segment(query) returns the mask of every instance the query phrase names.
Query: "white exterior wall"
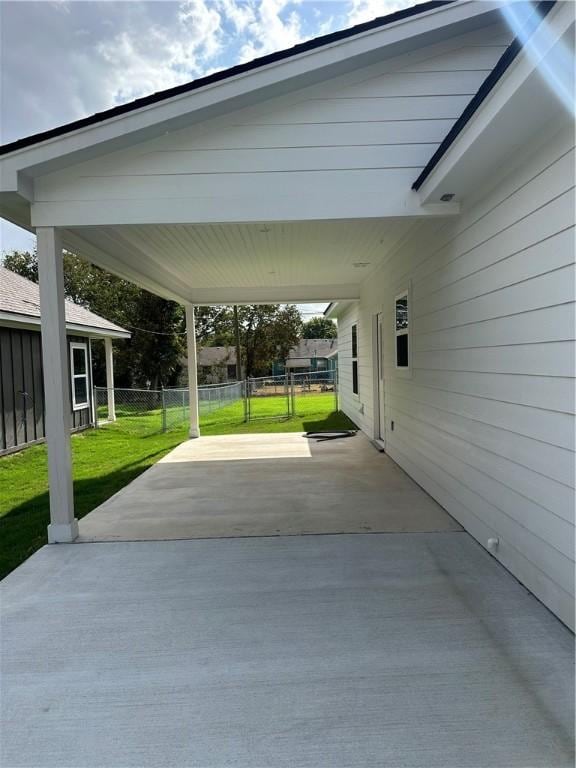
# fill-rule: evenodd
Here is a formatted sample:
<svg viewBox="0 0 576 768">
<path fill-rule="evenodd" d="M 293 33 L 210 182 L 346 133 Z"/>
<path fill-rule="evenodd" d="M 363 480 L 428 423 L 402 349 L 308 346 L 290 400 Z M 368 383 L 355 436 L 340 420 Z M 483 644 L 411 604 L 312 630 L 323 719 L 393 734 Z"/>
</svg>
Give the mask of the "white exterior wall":
<svg viewBox="0 0 576 768">
<path fill-rule="evenodd" d="M 342 390 L 349 388 L 349 326 L 353 316 L 358 316 L 362 354 L 368 364 L 360 367 L 360 399 L 365 405 L 361 418 L 348 390 L 341 393 L 342 409 L 372 437 L 373 370 L 371 363 L 371 317 L 382 310 L 385 330 L 386 447 L 388 454 L 440 503 L 484 546 L 490 536 L 499 538 L 498 559 L 567 624 L 574 626 L 574 260 L 573 133 L 571 127 L 524 155 L 494 189 L 450 223 L 421 229 L 377 271 L 365 281 L 359 307 L 347 311 L 338 322 Z M 412 368 L 409 374 L 395 370 L 393 317 L 394 297 L 408 286 L 411 291 L 411 332 Z"/>
<path fill-rule="evenodd" d="M 59 226 L 97 224 L 103 214 L 107 224 L 176 223 L 266 220 L 280 221 L 399 215 L 420 209 L 418 197 L 410 192 L 410 186 L 511 41 L 512 34 L 503 21 L 354 71 L 342 76 L 182 130 L 37 178 L 34 183 L 33 223 L 40 225 L 45 217 Z M 154 246 L 163 253 L 166 237 L 160 236 Z M 343 196 L 342 189 L 354 190 Z"/>
</svg>

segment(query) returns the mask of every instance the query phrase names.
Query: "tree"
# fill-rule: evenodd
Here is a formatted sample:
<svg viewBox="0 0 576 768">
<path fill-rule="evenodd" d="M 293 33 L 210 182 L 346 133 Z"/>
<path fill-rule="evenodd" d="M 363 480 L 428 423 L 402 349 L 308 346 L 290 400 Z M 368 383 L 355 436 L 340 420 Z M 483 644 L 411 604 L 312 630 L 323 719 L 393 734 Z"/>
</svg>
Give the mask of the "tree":
<svg viewBox="0 0 576 768">
<path fill-rule="evenodd" d="M 132 334 L 131 339 L 115 341 L 115 379 L 117 386 L 150 386 L 154 388 L 174 384 L 181 368 L 181 360 L 185 346 L 184 311 L 180 305 L 149 293 L 132 284 L 80 259 L 72 254 L 65 252 L 63 257 L 65 294 L 68 298 L 113 322 L 130 330 Z M 4 257 L 4 266 L 34 282 L 38 282 L 38 262 L 36 253 L 14 251 Z M 93 344 L 94 377 L 96 383 L 105 384 L 105 366 L 102 345 Z"/>
<path fill-rule="evenodd" d="M 297 308 L 292 305 L 269 305 L 247 305 L 239 306 L 238 310 L 240 325 L 240 336 L 245 358 L 245 370 L 247 376 L 259 376 L 268 374 L 274 360 L 286 358 L 290 349 L 297 343 L 301 335 L 302 327 L 302 318 Z"/>
<path fill-rule="evenodd" d="M 199 346 L 229 346 L 234 343 L 233 322 L 233 317 L 231 308 L 226 306 L 195 306 L 195 315 L 196 337 Z"/>
<path fill-rule="evenodd" d="M 336 338 L 337 334 L 337 327 L 333 320 L 323 317 L 315 317 L 304 323 L 302 337 L 308 339 L 327 339 Z"/>
</svg>

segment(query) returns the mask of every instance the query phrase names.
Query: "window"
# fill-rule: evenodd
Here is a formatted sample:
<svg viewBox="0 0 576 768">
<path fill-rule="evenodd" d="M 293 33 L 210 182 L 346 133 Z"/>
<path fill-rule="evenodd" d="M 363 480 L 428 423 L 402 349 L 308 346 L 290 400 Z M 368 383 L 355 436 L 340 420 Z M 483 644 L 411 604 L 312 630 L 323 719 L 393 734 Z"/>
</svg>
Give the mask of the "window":
<svg viewBox="0 0 576 768">
<path fill-rule="evenodd" d="M 409 310 L 408 293 L 407 291 L 396 297 L 395 304 L 395 325 L 396 347 L 396 368 L 409 368 Z"/>
<path fill-rule="evenodd" d="M 357 326 L 355 323 L 351 328 L 352 342 L 352 389 L 354 394 L 358 395 L 359 391 L 358 380 L 358 349 Z"/>
<path fill-rule="evenodd" d="M 89 403 L 89 386 L 88 363 L 88 350 L 86 344 L 73 342 L 70 347 L 71 385 L 73 410 L 77 410 L 88 407 Z"/>
</svg>

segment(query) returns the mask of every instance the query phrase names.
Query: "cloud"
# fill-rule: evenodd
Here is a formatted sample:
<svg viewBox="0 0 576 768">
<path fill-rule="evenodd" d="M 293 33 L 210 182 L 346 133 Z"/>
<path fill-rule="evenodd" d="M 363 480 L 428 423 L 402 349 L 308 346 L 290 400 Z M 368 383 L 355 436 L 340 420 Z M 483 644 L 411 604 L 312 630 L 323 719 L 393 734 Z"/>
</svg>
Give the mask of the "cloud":
<svg viewBox="0 0 576 768">
<path fill-rule="evenodd" d="M 240 61 L 246 61 L 276 51 L 292 47 L 303 39 L 303 35 L 300 17 L 294 3 L 289 0 L 263 0 L 255 7 L 252 20 L 246 24 L 245 31 L 248 37 L 240 51 Z"/>
<path fill-rule="evenodd" d="M 4 143 L 50 128 L 262 55 L 292 46 L 305 39 L 328 33 L 415 4 L 413 0 L 167 0 L 124 2 L 120 0 L 94 0 L 83 2 L 72 0 L 30 1 L 2 0 L 0 6 L 0 141 Z M 3 227 L 1 248 L 10 248 L 13 239 L 11 227 Z"/>
<path fill-rule="evenodd" d="M 0 139 L 4 142 L 49 128 L 232 65 L 278 50 L 291 47 L 304 39 L 316 36 L 388 13 L 411 4 L 412 0 L 202 0 L 124 2 L 117 0 L 86 2 L 59 0 L 48 2 L 4 0 L 0 5 L 1 21 Z"/>
<path fill-rule="evenodd" d="M 364 22 L 369 21 L 377 17 L 393 13 L 404 8 L 412 6 L 424 1 L 423 0 L 349 0 L 349 7 L 347 13 L 348 26 L 352 26 Z"/>
</svg>

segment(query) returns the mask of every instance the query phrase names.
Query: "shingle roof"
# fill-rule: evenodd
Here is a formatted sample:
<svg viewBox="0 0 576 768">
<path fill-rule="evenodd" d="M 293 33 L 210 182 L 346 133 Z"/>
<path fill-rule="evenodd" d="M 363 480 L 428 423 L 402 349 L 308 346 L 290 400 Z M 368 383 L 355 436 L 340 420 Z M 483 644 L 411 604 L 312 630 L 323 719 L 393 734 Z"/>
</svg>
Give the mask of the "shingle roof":
<svg viewBox="0 0 576 768">
<path fill-rule="evenodd" d="M 287 360 L 305 360 L 317 357 L 322 358 L 337 350 L 337 339 L 301 339 L 298 344 L 291 349 L 288 356 Z M 236 352 L 234 346 L 216 346 L 214 347 L 199 347 L 197 354 L 198 365 L 203 366 L 213 366 L 223 364 L 236 365 Z"/>
<path fill-rule="evenodd" d="M 197 357 L 198 365 L 203 366 L 212 366 L 222 364 L 236 365 L 236 354 L 235 347 L 231 346 L 216 346 L 214 347 L 198 347 Z"/>
<path fill-rule="evenodd" d="M 289 351 L 288 359 L 305 359 L 317 357 L 325 357 L 337 349 L 337 339 L 301 339 L 299 343 Z"/>
<path fill-rule="evenodd" d="M 6 313 L 20 316 L 24 323 L 28 319 L 35 321 L 40 319 L 40 306 L 39 285 L 11 271 L 4 267 L 0 267 L 0 313 Z M 79 305 L 69 300 L 65 300 L 65 316 L 67 325 L 76 325 L 99 330 L 112 332 L 114 336 L 118 334 L 128 335 L 128 331 Z"/>
</svg>

